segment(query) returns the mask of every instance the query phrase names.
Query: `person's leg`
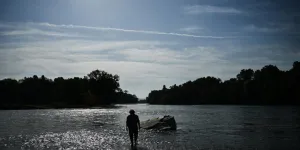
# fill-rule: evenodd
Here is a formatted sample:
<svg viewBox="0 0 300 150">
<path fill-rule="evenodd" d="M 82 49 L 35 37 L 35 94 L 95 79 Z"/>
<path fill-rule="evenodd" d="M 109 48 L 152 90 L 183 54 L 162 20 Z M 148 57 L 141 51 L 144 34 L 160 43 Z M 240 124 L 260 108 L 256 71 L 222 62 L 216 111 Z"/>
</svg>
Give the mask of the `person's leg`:
<svg viewBox="0 0 300 150">
<path fill-rule="evenodd" d="M 135 146 L 136 144 L 137 146 L 138 133 L 137 129 L 134 133 Z"/>
<path fill-rule="evenodd" d="M 131 146 L 133 146 L 133 133 L 130 129 L 129 131 L 129 135 L 131 143 Z"/>
</svg>

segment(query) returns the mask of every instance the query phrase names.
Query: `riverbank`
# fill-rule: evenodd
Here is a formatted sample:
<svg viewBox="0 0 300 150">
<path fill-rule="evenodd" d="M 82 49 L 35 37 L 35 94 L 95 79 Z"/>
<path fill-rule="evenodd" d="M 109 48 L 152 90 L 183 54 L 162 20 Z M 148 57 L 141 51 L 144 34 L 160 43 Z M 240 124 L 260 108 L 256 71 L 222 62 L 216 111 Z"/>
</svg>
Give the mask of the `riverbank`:
<svg viewBox="0 0 300 150">
<path fill-rule="evenodd" d="M 94 106 L 80 105 L 65 105 L 61 106 L 53 105 L 12 105 L 0 106 L 0 110 L 19 110 L 36 109 L 72 109 L 76 108 L 87 109 L 109 109 L 120 108 L 124 106 L 118 106 L 114 104 L 110 104 L 112 105 L 98 105 Z"/>
</svg>

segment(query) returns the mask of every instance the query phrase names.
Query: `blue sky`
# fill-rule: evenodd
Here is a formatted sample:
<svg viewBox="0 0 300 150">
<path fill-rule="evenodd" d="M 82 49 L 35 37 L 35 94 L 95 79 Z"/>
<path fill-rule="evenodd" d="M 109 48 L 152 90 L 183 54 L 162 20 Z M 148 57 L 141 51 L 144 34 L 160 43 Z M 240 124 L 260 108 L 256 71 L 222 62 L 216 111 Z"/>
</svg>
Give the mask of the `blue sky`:
<svg viewBox="0 0 300 150">
<path fill-rule="evenodd" d="M 248 68 L 259 69 L 265 65 L 270 64 L 276 65 L 283 70 L 291 68 L 293 62 L 300 59 L 299 43 L 300 39 L 300 13 L 299 9 L 300 3 L 296 1 L 262 0 L 258 2 L 253 0 L 191 0 L 187 1 L 179 0 L 153 0 L 149 1 L 133 0 L 50 0 L 1 0 L 0 5 L 0 79 L 7 78 L 15 78 L 19 79 L 25 76 L 42 75 L 52 78 L 61 76 L 66 78 L 77 76 L 82 77 L 94 69 L 101 69 L 113 74 L 120 75 L 121 88 L 125 89 L 141 98 L 145 98 L 152 89 L 161 89 L 163 85 L 170 86 L 174 84 L 179 84 L 205 76 L 214 76 L 225 80 L 235 76 L 241 69 Z"/>
</svg>

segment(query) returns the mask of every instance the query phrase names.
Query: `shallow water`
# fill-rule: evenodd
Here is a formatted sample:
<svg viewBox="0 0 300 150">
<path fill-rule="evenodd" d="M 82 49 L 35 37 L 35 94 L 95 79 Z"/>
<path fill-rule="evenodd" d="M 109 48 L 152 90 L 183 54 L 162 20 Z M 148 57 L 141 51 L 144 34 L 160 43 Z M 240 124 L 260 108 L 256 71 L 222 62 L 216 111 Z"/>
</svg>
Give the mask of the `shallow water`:
<svg viewBox="0 0 300 150">
<path fill-rule="evenodd" d="M 129 109 L 135 109 L 141 120 L 146 120 L 155 117 L 160 117 L 164 115 L 174 115 L 177 122 L 178 130 L 171 132 L 158 132 L 141 130 L 139 137 L 139 144 L 137 148 L 141 150 L 176 149 L 260 149 L 300 149 L 300 110 L 298 107 L 252 106 L 163 106 L 139 104 L 140 105 L 123 105 L 124 107 L 116 109 L 71 109 L 27 110 L 6 110 L 0 111 L 0 149 L 102 149 L 115 149 L 117 150 L 130 149 L 128 136 L 125 129 L 125 120 Z"/>
</svg>

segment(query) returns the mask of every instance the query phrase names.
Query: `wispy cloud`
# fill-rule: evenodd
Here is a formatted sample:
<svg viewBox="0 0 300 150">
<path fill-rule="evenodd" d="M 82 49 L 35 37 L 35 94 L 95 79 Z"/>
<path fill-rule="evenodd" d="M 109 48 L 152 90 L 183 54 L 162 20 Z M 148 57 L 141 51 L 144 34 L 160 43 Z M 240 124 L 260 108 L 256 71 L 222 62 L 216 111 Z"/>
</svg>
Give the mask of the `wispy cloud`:
<svg viewBox="0 0 300 150">
<path fill-rule="evenodd" d="M 56 76 L 70 74 L 70 72 L 73 72 L 72 76 L 79 76 L 78 72 L 83 74 L 87 73 L 85 68 L 73 68 L 73 70 L 65 68 L 64 66 L 68 66 L 72 64 L 80 64 L 91 63 L 95 64 L 92 69 L 96 69 L 97 63 L 112 62 L 117 62 L 123 59 L 118 57 L 118 52 L 122 51 L 125 48 L 132 48 L 139 47 L 147 49 L 160 43 L 153 41 L 113 41 L 105 42 L 89 41 L 77 39 L 78 40 L 65 40 L 43 41 L 25 42 L 21 43 L 17 42 L 6 44 L 6 48 L 1 48 L 0 55 L 0 67 L 1 65 L 0 74 L 1 78 L 3 78 L 3 73 L 10 72 L 14 70 L 19 70 L 19 74 L 11 74 L 12 78 L 16 76 L 21 77 L 25 75 L 34 73 L 39 72 L 43 72 L 44 69 L 49 70 L 46 75 L 52 76 Z M 108 69 L 109 72 L 113 68 L 107 68 L 102 65 L 98 64 L 101 69 Z M 35 67 L 35 71 L 31 70 Z M 60 64 L 63 67 L 59 67 Z"/>
<path fill-rule="evenodd" d="M 0 35 L 9 36 L 14 36 L 31 35 L 38 35 L 49 36 L 66 37 L 82 37 L 84 36 L 74 35 L 76 34 L 64 33 L 50 31 L 46 31 L 37 29 L 16 29 L 18 30 L 6 31 L 0 32 Z"/>
<path fill-rule="evenodd" d="M 207 36 L 197 35 L 189 34 L 185 34 L 170 32 L 153 31 L 143 30 L 139 30 L 125 29 L 119 28 L 101 27 L 94 27 L 88 26 L 70 25 L 58 25 L 46 23 L 39 23 L 39 25 L 51 27 L 61 28 L 65 28 L 74 29 L 72 28 L 85 29 L 95 30 L 106 31 L 115 31 L 126 32 L 137 33 L 148 34 L 163 35 L 178 36 L 185 37 L 202 38 L 211 38 L 220 39 L 225 38 L 227 37 L 217 36 Z"/>
<path fill-rule="evenodd" d="M 151 90 L 160 88 L 164 84 L 168 86 L 178 84 L 204 76 L 214 76 L 226 79 L 235 75 L 241 68 L 259 68 L 270 59 L 268 56 L 260 57 L 261 53 L 254 53 L 250 60 L 257 60 L 254 63 L 244 59 L 249 58 L 248 52 L 236 54 L 236 51 L 243 51 L 244 47 L 236 50 L 236 43 L 231 43 L 231 40 L 214 40 L 211 45 L 202 39 L 191 44 L 182 40 L 178 41 L 170 39 L 166 41 L 161 41 L 148 39 L 140 40 L 118 38 L 102 40 L 103 34 L 98 34 L 101 36 L 90 38 L 73 38 L 68 36 L 73 34 L 78 31 L 79 35 L 88 35 L 92 32 L 107 31 L 161 35 L 165 33 L 150 31 L 134 30 L 68 25 L 58 25 L 46 23 L 19 23 L 16 25 L 0 25 L 1 31 L 5 33 L 4 37 L 6 40 L 0 42 L 0 79 L 7 77 L 17 78 L 21 78 L 25 76 L 40 75 L 44 74 L 48 77 L 53 78 L 59 76 L 67 77 L 82 76 L 95 69 L 101 69 L 121 76 L 121 86 L 130 91 L 134 91 L 138 96 L 143 97 Z M 21 36 L 33 34 L 53 36 L 56 38 L 40 38 L 39 36 L 32 36 L 33 39 L 29 40 L 27 36 Z M 57 38 L 59 36 L 67 36 L 63 38 Z M 228 48 L 228 44 L 232 45 L 232 48 Z M 230 43 L 222 44 L 226 41 Z"/>
<path fill-rule="evenodd" d="M 144 97 L 151 90 L 161 88 L 160 86 L 164 84 L 168 86 L 175 84 L 180 84 L 188 80 L 193 80 L 199 77 L 206 76 L 217 76 L 226 79 L 235 75 L 240 69 L 250 67 L 256 69 L 260 68 L 267 62 L 274 62 L 266 55 L 262 57 L 260 53 L 255 53 L 249 59 L 248 52 L 238 53 L 214 47 L 196 46 L 190 46 L 178 49 L 173 49 L 169 47 L 169 43 L 158 41 L 103 41 L 78 39 L 66 40 L 46 40 L 39 41 L 38 39 L 35 41 L 17 42 L 5 43 L 5 46 L 0 47 L 0 79 L 7 77 L 20 78 L 26 76 L 39 75 L 43 74 L 51 78 L 59 76 L 67 77 L 82 76 L 95 69 L 101 69 L 121 76 L 121 86 L 131 91 L 135 91 L 139 97 Z M 251 60 L 256 60 L 255 64 L 251 63 Z"/>
<path fill-rule="evenodd" d="M 239 14 L 243 12 L 239 10 L 234 8 L 226 7 L 213 6 L 207 5 L 191 5 L 189 6 L 185 6 L 184 8 L 184 12 L 187 14 L 194 14 L 211 13 L 218 13 L 235 14 Z"/>
<path fill-rule="evenodd" d="M 187 33 L 197 33 L 200 31 L 198 30 L 203 30 L 203 28 L 196 26 L 190 26 L 182 28 L 179 30 Z"/>
<path fill-rule="evenodd" d="M 188 49 L 178 51 L 167 47 L 169 43 L 154 41 L 110 41 L 104 42 L 76 39 L 71 40 L 55 40 L 29 41 L 20 43 L 18 42 L 7 43 L 5 47 L 1 47 L 0 56 L 0 78 L 10 77 L 17 78 L 21 78 L 25 76 L 31 76 L 35 74 L 39 75 L 43 74 L 51 78 L 59 76 L 67 77 L 82 76 L 95 69 L 102 69 L 111 73 L 115 73 L 121 75 L 121 85 L 132 91 L 138 91 L 138 96 L 145 96 L 150 90 L 158 88 L 162 83 L 168 85 L 183 82 L 190 79 L 194 79 L 196 75 L 199 76 L 199 65 L 204 69 L 204 64 L 199 63 L 204 61 L 207 63 L 214 61 L 219 58 L 207 55 L 213 54 L 209 52 L 203 52 L 213 50 L 203 48 L 199 52 L 198 48 L 192 49 Z M 216 69 L 206 69 L 204 76 L 214 74 Z M 150 80 L 145 81 L 145 77 Z M 144 88 L 140 92 L 140 87 Z M 148 86 L 143 86 L 145 84 Z"/>
<path fill-rule="evenodd" d="M 259 32 L 268 33 L 272 33 L 286 31 L 290 28 L 287 26 L 276 26 L 260 27 L 253 24 L 249 25 L 248 25 L 243 28 L 245 31 L 252 32 Z"/>
<path fill-rule="evenodd" d="M 220 39 L 235 38 L 237 37 L 227 36 L 219 36 L 201 35 L 193 34 L 191 33 L 196 33 L 195 31 L 199 30 L 202 28 L 196 26 L 192 27 L 182 28 L 181 31 L 185 31 L 186 33 L 167 32 L 157 31 L 142 30 L 126 29 L 121 28 L 101 27 L 86 26 L 76 25 L 63 25 L 65 24 L 60 25 L 47 23 L 25 22 L 27 23 L 21 22 L 16 22 L 12 23 L 0 23 L 0 30 L 1 28 L 5 29 L 4 31 L 0 32 L 0 35 L 12 36 L 12 35 L 16 36 L 17 35 L 41 35 L 50 36 L 73 37 L 86 37 L 89 35 L 84 35 L 84 33 L 80 34 L 74 34 L 74 30 L 76 32 L 80 30 L 101 31 L 121 32 L 130 33 L 148 34 L 153 35 L 154 35 L 176 36 L 181 37 L 202 38 L 207 39 Z M 66 32 L 61 32 L 64 31 Z"/>
</svg>

